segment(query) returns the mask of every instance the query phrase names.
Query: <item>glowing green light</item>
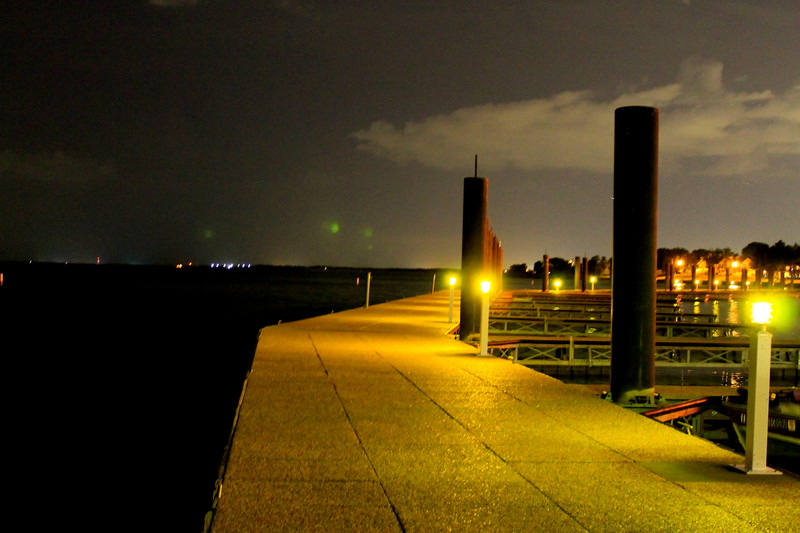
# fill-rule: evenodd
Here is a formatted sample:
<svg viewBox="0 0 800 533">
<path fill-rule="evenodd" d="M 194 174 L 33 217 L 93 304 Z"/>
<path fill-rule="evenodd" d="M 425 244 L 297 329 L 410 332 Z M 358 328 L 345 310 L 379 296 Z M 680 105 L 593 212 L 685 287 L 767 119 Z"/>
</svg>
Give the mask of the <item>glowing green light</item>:
<svg viewBox="0 0 800 533">
<path fill-rule="evenodd" d="M 366 238 L 372 237 L 374 233 L 372 228 L 366 228 L 363 233 Z"/>
<path fill-rule="evenodd" d="M 213 237 L 214 235 L 213 231 L 209 229 L 203 231 L 203 237 L 208 239 Z"/>
<path fill-rule="evenodd" d="M 337 223 L 335 222 L 331 224 L 330 225 L 329 229 L 332 234 L 335 234 L 339 232 L 340 230 L 340 225 Z"/>
</svg>

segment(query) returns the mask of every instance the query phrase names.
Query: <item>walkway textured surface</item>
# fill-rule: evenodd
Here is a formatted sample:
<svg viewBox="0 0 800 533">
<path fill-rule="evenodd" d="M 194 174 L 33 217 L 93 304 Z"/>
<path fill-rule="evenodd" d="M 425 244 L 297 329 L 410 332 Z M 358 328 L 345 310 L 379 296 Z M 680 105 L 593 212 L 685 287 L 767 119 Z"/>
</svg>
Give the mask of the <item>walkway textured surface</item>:
<svg viewBox="0 0 800 533">
<path fill-rule="evenodd" d="M 729 465 L 743 462 L 743 457 L 606 402 L 588 389 L 567 385 L 510 361 L 476 356 L 473 347 L 447 337 L 448 295 L 436 293 L 263 329 L 237 424 L 211 531 L 218 533 L 262 531 L 465 531 L 720 532 L 796 531 L 800 522 L 800 481 L 788 476 L 754 476 L 732 471 Z"/>
</svg>

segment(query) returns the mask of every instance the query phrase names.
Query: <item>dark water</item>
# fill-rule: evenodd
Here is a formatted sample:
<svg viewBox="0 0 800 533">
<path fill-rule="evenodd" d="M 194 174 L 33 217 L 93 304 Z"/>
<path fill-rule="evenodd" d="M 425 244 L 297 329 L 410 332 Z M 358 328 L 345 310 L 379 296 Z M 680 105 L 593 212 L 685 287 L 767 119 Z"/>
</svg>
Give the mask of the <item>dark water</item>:
<svg viewBox="0 0 800 533">
<path fill-rule="evenodd" d="M 0 310 L 7 453 L 11 508 L 24 505 L 41 511 L 26 514 L 24 530 L 42 530 L 68 524 L 90 531 L 201 531 L 244 378 L 251 363 L 260 327 L 365 305 L 367 271 L 350 269 L 254 267 L 249 269 L 227 269 L 94 265 L 0 264 L 5 283 L 0 288 Z M 370 290 L 372 304 L 431 292 L 434 270 L 374 270 Z M 439 272 L 438 281 L 444 284 L 444 272 Z"/>
</svg>

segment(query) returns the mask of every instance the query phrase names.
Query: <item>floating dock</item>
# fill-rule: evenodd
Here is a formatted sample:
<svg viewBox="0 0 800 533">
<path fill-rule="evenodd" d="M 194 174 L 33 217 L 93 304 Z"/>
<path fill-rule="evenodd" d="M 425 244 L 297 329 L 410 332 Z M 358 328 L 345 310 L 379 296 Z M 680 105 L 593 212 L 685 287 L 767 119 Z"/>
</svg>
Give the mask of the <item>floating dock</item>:
<svg viewBox="0 0 800 533">
<path fill-rule="evenodd" d="M 488 326 L 490 339 L 488 347 L 490 353 L 529 366 L 577 366 L 582 367 L 611 366 L 611 305 L 609 293 L 589 294 L 571 291 L 557 294 L 528 291 L 508 291 L 491 306 Z M 747 367 L 750 348 L 749 334 L 752 330 L 752 325 L 719 323 L 717 315 L 682 311 L 674 302 L 676 296 L 663 293 L 656 308 L 655 339 L 655 366 L 698 368 L 714 366 L 741 369 Z M 771 368 L 800 372 L 800 339 L 773 339 Z"/>
<path fill-rule="evenodd" d="M 745 475 L 729 466 L 742 463 L 742 456 L 606 401 L 588 386 L 568 385 L 506 359 L 478 356 L 475 347 L 452 338 L 454 323 L 448 323 L 448 294 L 434 294 L 263 328 L 221 473 L 215 503 L 208 515 L 207 530 L 216 533 L 275 531 L 517 532 L 526 531 L 791 532 L 800 524 L 800 481 L 791 475 L 771 476 Z"/>
</svg>

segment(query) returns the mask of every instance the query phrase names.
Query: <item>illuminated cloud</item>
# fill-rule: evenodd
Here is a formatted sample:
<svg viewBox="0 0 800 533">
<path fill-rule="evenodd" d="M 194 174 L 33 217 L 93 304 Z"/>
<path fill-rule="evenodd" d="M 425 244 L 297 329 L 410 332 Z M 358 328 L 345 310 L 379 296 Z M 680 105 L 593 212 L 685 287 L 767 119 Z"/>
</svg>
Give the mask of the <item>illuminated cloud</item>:
<svg viewBox="0 0 800 533">
<path fill-rule="evenodd" d="M 374 122 L 367 128 L 351 134 L 359 141 L 359 149 L 399 163 L 415 163 L 447 171 L 463 170 L 472 154 L 479 154 L 482 171 L 575 169 L 596 173 L 610 173 L 613 169 L 613 146 L 614 108 L 632 105 L 654 106 L 660 108 L 660 155 L 665 164 L 679 165 L 683 171 L 699 175 L 754 175 L 768 177 L 789 166 L 786 161 L 800 159 L 800 84 L 780 96 L 772 92 L 736 93 L 724 87 L 721 62 L 691 59 L 683 63 L 675 83 L 653 88 L 625 93 L 610 101 L 599 101 L 591 91 L 562 92 L 549 98 L 463 108 L 448 114 L 434 116 L 398 127 L 385 121 Z"/>
</svg>

